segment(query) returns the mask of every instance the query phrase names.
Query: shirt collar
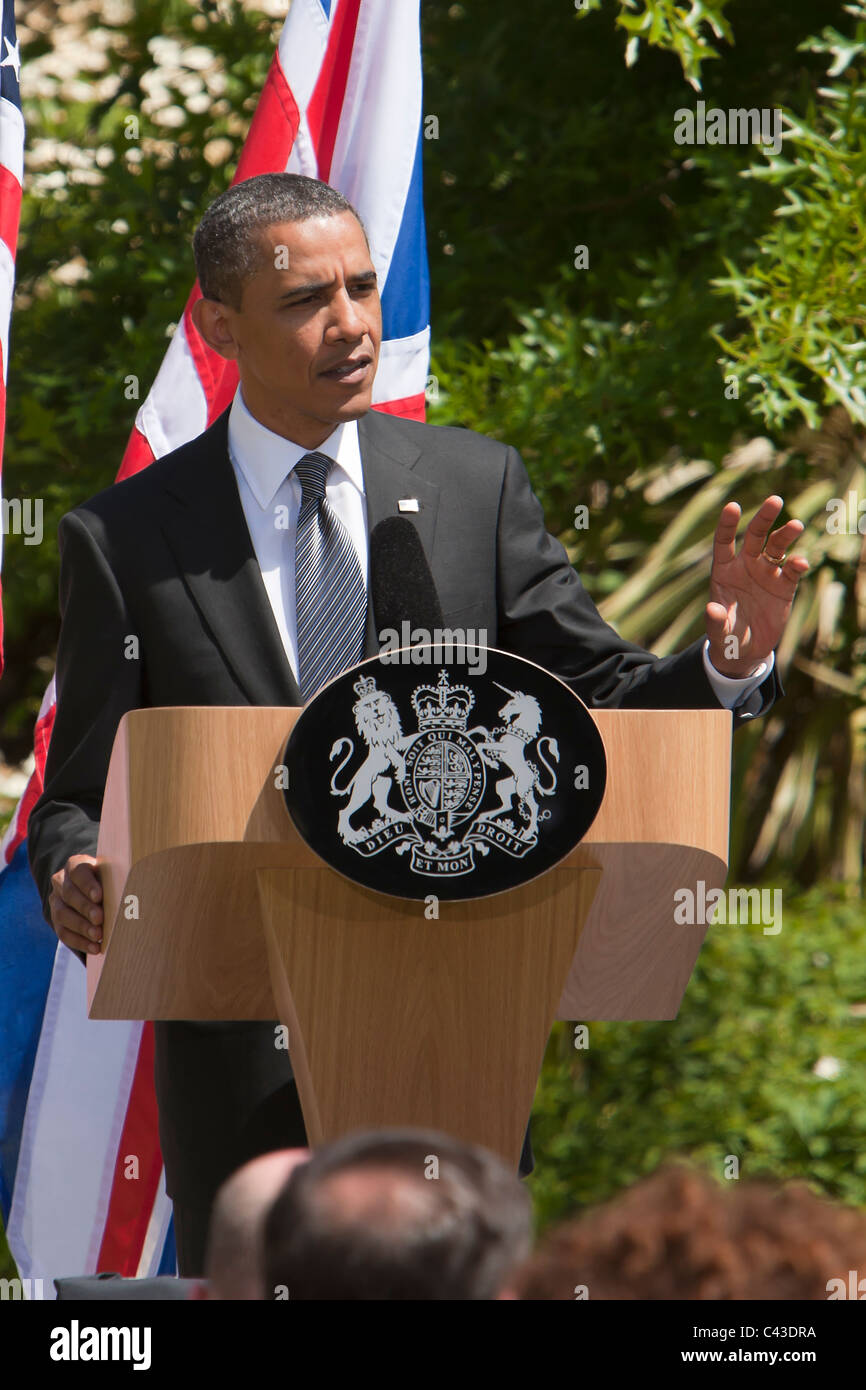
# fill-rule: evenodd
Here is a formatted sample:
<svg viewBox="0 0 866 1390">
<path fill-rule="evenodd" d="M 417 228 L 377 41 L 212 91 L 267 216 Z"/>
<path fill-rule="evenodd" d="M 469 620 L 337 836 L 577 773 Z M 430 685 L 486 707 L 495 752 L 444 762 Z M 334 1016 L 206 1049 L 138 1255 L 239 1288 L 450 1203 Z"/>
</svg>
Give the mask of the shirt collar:
<svg viewBox="0 0 866 1390">
<path fill-rule="evenodd" d="M 243 399 L 239 384 L 231 406 L 228 424 L 228 441 L 230 456 L 243 475 L 258 505 L 264 510 L 271 506 L 280 486 L 302 457 L 310 450 L 271 431 L 252 415 Z M 337 466 L 332 472 L 331 479 L 339 469 L 364 495 L 364 486 L 357 421 L 351 420 L 338 425 L 317 450 L 334 459 Z"/>
</svg>

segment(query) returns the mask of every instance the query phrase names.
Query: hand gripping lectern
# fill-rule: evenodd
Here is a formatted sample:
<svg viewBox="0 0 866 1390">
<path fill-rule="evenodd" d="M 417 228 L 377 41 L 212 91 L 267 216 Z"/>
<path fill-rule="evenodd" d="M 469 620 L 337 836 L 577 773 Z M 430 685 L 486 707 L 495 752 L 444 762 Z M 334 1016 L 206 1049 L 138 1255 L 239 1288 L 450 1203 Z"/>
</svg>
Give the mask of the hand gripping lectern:
<svg viewBox="0 0 866 1390">
<path fill-rule="evenodd" d="M 484 898 L 439 903 L 438 916 L 426 916 L 423 902 L 400 899 L 359 886 L 327 866 L 298 835 L 274 775 L 300 710 L 288 708 L 181 707 L 132 710 L 119 725 L 110 764 L 98 842 L 105 910 L 103 953 L 87 957 L 89 1015 L 96 1019 L 279 1020 L 288 1029 L 289 1051 L 311 1144 L 318 1144 L 354 1129 L 409 1125 L 443 1130 L 499 1152 L 515 1169 L 552 1021 L 673 1019 L 705 935 L 706 925 L 675 922 L 676 890 L 722 887 L 727 865 L 732 714 L 725 710 L 591 711 L 607 758 L 607 783 L 600 809 L 584 840 L 552 869 L 522 886 Z"/>
</svg>

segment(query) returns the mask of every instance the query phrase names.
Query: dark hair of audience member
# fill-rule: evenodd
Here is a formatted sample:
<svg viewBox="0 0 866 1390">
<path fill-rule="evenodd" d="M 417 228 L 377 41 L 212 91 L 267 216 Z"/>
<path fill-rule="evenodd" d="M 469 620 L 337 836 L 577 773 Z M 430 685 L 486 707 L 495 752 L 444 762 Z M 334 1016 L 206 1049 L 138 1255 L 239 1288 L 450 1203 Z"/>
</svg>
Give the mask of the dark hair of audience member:
<svg viewBox="0 0 866 1390">
<path fill-rule="evenodd" d="M 530 1200 L 518 1178 L 494 1154 L 439 1133 L 413 1130 L 352 1134 L 316 1151 L 308 1162 L 294 1171 L 271 1207 L 264 1230 L 265 1297 L 297 1300 L 492 1300 L 501 1296 L 517 1266 L 527 1257 L 531 1243 Z"/>
</svg>

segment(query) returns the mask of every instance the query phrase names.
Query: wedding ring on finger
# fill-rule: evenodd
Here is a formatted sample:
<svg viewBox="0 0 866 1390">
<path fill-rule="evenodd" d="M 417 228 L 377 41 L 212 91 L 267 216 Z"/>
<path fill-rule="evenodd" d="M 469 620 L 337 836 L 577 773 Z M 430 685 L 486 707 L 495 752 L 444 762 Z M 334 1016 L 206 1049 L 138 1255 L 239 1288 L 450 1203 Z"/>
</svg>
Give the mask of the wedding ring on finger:
<svg viewBox="0 0 866 1390">
<path fill-rule="evenodd" d="M 781 567 L 785 563 L 787 556 L 787 552 L 783 552 L 781 556 L 774 556 L 765 550 L 761 552 L 761 558 L 762 558 L 775 567 Z"/>
</svg>

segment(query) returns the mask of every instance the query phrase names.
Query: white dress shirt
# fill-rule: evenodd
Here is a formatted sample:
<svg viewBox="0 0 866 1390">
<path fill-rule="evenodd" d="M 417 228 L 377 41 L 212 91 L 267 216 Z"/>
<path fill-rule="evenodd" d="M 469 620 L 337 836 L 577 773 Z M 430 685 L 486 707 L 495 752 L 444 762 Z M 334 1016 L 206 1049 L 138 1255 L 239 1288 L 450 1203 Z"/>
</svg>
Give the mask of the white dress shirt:
<svg viewBox="0 0 866 1390">
<path fill-rule="evenodd" d="M 729 709 L 737 708 L 742 718 L 752 718 L 759 712 L 762 701 L 757 689 L 772 671 L 775 663 L 775 653 L 771 652 L 767 661 L 760 664 L 755 674 L 746 678 L 734 678 L 728 677 L 717 671 L 709 659 L 709 640 L 706 639 L 703 650 L 703 660 L 706 673 L 714 692 L 722 705 Z"/>
<path fill-rule="evenodd" d="M 238 385 L 228 420 L 228 446 L 244 514 L 273 613 L 292 672 L 298 678 L 297 632 L 295 590 L 295 554 L 297 525 L 302 489 L 293 469 L 309 450 L 269 430 L 248 411 Z M 368 541 L 364 484 L 356 420 L 339 425 L 317 450 L 336 460 L 326 483 L 326 499 L 347 530 L 356 550 L 366 586 L 368 582 Z M 753 717 L 762 704 L 756 690 L 774 668 L 774 653 L 751 678 L 733 679 L 717 672 L 708 658 L 709 642 L 703 648 L 704 668 L 714 692 L 724 708 L 739 707 L 743 717 Z"/>
<path fill-rule="evenodd" d="M 237 481 L 241 503 L 268 597 L 292 672 L 298 680 L 297 628 L 295 590 L 295 559 L 297 523 L 303 490 L 293 469 L 310 450 L 270 431 L 249 412 L 238 386 L 230 412 L 228 426 L 228 448 Z M 336 460 L 326 482 L 326 499 L 349 534 L 357 554 L 366 587 L 368 580 L 368 543 L 363 476 L 356 420 L 339 425 L 316 450 Z"/>
</svg>

